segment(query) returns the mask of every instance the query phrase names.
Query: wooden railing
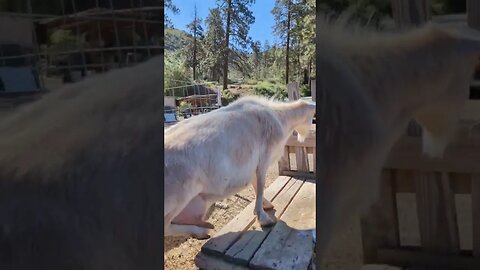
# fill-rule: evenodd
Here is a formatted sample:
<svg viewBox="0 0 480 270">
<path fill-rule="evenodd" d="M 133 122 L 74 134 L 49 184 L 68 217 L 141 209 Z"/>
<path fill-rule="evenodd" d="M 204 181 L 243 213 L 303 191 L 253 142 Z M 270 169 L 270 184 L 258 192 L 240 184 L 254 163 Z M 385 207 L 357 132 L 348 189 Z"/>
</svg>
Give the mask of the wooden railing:
<svg viewBox="0 0 480 270">
<path fill-rule="evenodd" d="M 471 123 L 464 123 L 454 141 L 447 148 L 442 159 L 432 159 L 422 155 L 420 129 L 413 124 L 409 126 L 407 133 L 397 142 L 384 166 L 381 183 L 381 193 L 379 199 L 361 219 L 364 260 L 365 264 L 388 264 L 406 267 L 413 266 L 425 266 L 434 269 L 480 269 L 480 132 L 470 128 Z M 418 241 L 412 241 L 412 228 L 417 228 Z M 465 200 L 460 205 L 460 199 Z"/>
<path fill-rule="evenodd" d="M 291 176 L 304 178 L 315 179 L 316 147 L 316 142 L 315 135 L 316 125 L 312 124 L 309 136 L 307 136 L 306 140 L 302 143 L 299 142 L 295 133 L 289 138 L 284 149 L 283 157 L 278 161 L 279 175 Z M 288 97 L 291 102 L 300 98 L 299 85 L 295 82 L 287 84 Z M 312 79 L 311 86 L 312 100 L 316 101 L 316 81 Z"/>
<path fill-rule="evenodd" d="M 316 150 L 315 148 L 316 144 L 315 137 L 315 125 L 312 125 L 312 129 L 310 130 L 310 134 L 302 144 L 297 139 L 296 133 L 289 138 L 285 147 L 283 156 L 280 160 L 278 164 L 279 171 L 279 175 L 293 176 L 314 179 L 315 177 Z"/>
</svg>

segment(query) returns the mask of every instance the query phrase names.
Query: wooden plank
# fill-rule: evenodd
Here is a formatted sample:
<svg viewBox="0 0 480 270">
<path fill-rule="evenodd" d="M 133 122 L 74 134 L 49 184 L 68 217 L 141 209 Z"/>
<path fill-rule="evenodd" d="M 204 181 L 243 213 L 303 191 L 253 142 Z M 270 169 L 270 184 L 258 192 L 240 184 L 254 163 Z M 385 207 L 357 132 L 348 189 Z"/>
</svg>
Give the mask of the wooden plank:
<svg viewBox="0 0 480 270">
<path fill-rule="evenodd" d="M 249 262 L 264 240 L 271 231 L 272 227 L 262 228 L 254 218 L 255 222 L 245 233 L 243 233 L 240 237 L 226 252 L 225 255 L 235 262 L 247 266 Z M 302 186 L 304 181 L 297 179 L 292 179 L 279 194 L 272 203 L 274 203 L 275 209 L 275 211 L 268 211 L 274 216 L 276 211 L 277 218 L 280 218 L 287 208 L 289 204 Z"/>
<path fill-rule="evenodd" d="M 218 257 L 208 255 L 201 252 L 199 253 L 198 253 L 194 260 L 195 264 L 199 269 L 204 270 L 222 270 L 226 269 L 239 270 L 249 270 L 249 268 L 244 266 L 236 265 L 230 263 L 218 258 Z"/>
<path fill-rule="evenodd" d="M 450 173 L 451 184 L 452 192 L 455 194 L 471 194 L 472 190 L 472 181 L 471 174 L 467 173 Z"/>
<path fill-rule="evenodd" d="M 441 254 L 455 254 L 459 252 L 459 240 L 453 194 L 450 187 L 448 175 L 444 173 L 428 172 L 416 172 L 415 179 L 417 205 L 420 233 L 422 246 L 424 250 L 434 252 Z"/>
<path fill-rule="evenodd" d="M 479 145 L 466 145 L 453 144 L 448 146 L 443 157 L 439 159 L 437 158 L 430 158 L 422 154 L 421 144 L 421 140 L 409 140 L 405 138 L 392 149 L 384 165 L 384 168 L 399 169 L 407 170 L 424 171 L 452 172 L 463 173 L 480 173 L 480 166 L 477 165 L 480 163 L 480 151 L 478 151 Z"/>
<path fill-rule="evenodd" d="M 394 184 L 394 190 L 398 193 L 415 193 L 415 190 L 413 178 L 413 172 L 410 170 L 395 169 L 391 169 L 393 174 L 394 174 L 394 179 L 392 179 Z"/>
<path fill-rule="evenodd" d="M 202 251 L 211 254 L 224 254 L 227 249 L 239 238 L 241 234 L 253 224 L 255 217 L 253 214 L 255 202 L 251 202 L 244 210 L 226 225 L 202 246 Z M 276 197 L 290 181 L 292 177 L 280 176 L 266 189 L 264 195 L 268 200 L 273 201 Z"/>
<path fill-rule="evenodd" d="M 280 173 L 285 170 L 290 170 L 290 163 L 288 147 L 287 145 L 286 147 L 284 147 L 283 155 L 279 161 L 278 163 L 279 175 L 283 175 Z"/>
<path fill-rule="evenodd" d="M 313 173 L 316 174 L 316 148 L 313 148 Z"/>
<path fill-rule="evenodd" d="M 306 172 L 308 172 L 309 171 L 308 166 L 308 156 L 306 151 L 304 147 L 295 147 L 295 153 L 296 159 L 297 171 Z"/>
<path fill-rule="evenodd" d="M 289 227 L 299 230 L 308 230 L 315 229 L 316 219 L 316 185 L 311 182 L 304 182 L 300 190 L 294 197 L 282 216 L 282 220 L 287 223 Z"/>
<path fill-rule="evenodd" d="M 405 267 L 414 265 L 417 266 L 427 266 L 436 269 L 461 269 L 476 270 L 480 269 L 480 260 L 471 256 L 449 255 L 441 255 L 437 253 L 426 252 L 416 249 L 406 249 L 379 249 L 377 256 L 380 263 L 403 266 Z"/>
<path fill-rule="evenodd" d="M 476 257 L 480 257 L 480 174 L 472 174 L 472 204 L 473 226 L 473 255 Z"/>
<path fill-rule="evenodd" d="M 287 141 L 286 145 L 290 146 L 301 147 L 308 147 L 315 148 L 316 146 L 316 140 L 314 132 L 315 131 L 311 131 L 311 135 L 310 135 L 306 138 L 304 142 L 299 142 L 296 136 L 294 135 L 291 136 Z"/>
<path fill-rule="evenodd" d="M 398 216 L 396 202 L 395 191 L 392 185 L 393 179 L 392 180 L 393 172 L 390 170 L 383 170 L 379 197 L 377 201 L 371 207 L 365 215 L 361 219 L 361 231 L 363 250 L 363 255 L 364 263 L 375 263 L 377 249 L 384 247 L 398 247 L 400 242 Z"/>
<path fill-rule="evenodd" d="M 395 169 L 395 189 L 397 193 L 415 193 L 415 187 L 413 179 L 413 171 L 407 170 L 399 170 Z M 453 194 L 471 194 L 471 179 L 470 174 L 466 173 L 450 173 L 450 179 L 451 179 L 450 183 Z"/>
<path fill-rule="evenodd" d="M 281 219 L 274 227 L 272 231 L 265 240 L 251 261 L 249 266 L 253 269 L 272 270 L 278 270 L 295 269 L 302 270 L 306 269 L 310 263 L 313 253 L 313 238 L 311 230 L 298 230 L 291 228 L 284 222 Z"/>
<path fill-rule="evenodd" d="M 311 91 L 312 101 L 316 102 L 316 79 L 312 79 L 311 82 Z"/>
<path fill-rule="evenodd" d="M 315 174 L 312 172 L 302 172 L 290 170 L 291 171 L 284 171 L 280 172 L 280 175 L 289 176 L 297 178 L 304 178 L 311 179 L 315 179 Z"/>
</svg>

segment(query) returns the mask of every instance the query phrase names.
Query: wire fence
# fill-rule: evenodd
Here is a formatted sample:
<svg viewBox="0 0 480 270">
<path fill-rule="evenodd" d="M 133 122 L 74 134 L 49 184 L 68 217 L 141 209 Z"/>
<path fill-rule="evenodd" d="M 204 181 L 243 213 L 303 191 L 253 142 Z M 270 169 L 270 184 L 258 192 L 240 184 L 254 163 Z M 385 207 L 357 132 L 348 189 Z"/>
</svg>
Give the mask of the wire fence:
<svg viewBox="0 0 480 270">
<path fill-rule="evenodd" d="M 163 53 L 163 5 L 159 1 L 137 0 L 53 0 L 48 3 L 59 6 L 58 14 L 46 14 L 32 7 L 32 0 L 25 0 L 27 10 L 6 12 L 0 12 L 0 93 L 38 92 L 46 89 L 53 90 L 66 83 L 74 82 L 91 75 L 105 72 L 112 69 L 134 65 L 157 55 Z"/>
<path fill-rule="evenodd" d="M 164 93 L 166 122 L 173 122 L 178 121 L 215 110 L 222 106 L 221 89 L 215 89 L 209 85 L 204 83 L 193 83 L 189 81 L 175 81 L 179 83 L 183 83 L 183 85 L 165 88 Z M 171 115 L 169 120 L 167 118 Z"/>
</svg>

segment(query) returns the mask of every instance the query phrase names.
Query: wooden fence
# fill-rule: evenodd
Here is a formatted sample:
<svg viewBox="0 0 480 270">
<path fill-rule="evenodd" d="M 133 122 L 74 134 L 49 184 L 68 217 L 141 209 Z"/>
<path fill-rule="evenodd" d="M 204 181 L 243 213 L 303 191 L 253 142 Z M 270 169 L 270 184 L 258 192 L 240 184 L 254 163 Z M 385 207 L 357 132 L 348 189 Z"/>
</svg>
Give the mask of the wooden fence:
<svg viewBox="0 0 480 270">
<path fill-rule="evenodd" d="M 412 123 L 407 130 L 407 134 L 397 142 L 384 166 L 380 198 L 361 219 L 364 260 L 365 264 L 389 264 L 407 267 L 412 266 L 424 266 L 436 269 L 480 269 L 480 132 L 470 128 L 471 123 L 464 123 L 461 128 L 457 137 L 447 148 L 444 157 L 440 159 L 432 159 L 422 155 L 421 129 Z M 412 232 L 405 232 L 405 227 L 412 228 L 404 224 L 399 206 L 404 195 L 408 195 L 414 206 L 406 211 L 411 213 L 416 211 L 416 216 L 413 220 L 413 229 L 418 227 L 419 240 L 417 244 L 407 243 L 405 235 Z M 459 206 L 458 194 L 472 201 L 468 207 Z"/>
<path fill-rule="evenodd" d="M 279 175 L 308 178 L 311 179 L 315 179 L 316 148 L 315 131 L 315 125 L 312 125 L 309 135 L 303 143 L 299 142 L 297 139 L 297 135 L 293 134 L 288 140 L 286 145 L 284 149 L 284 153 L 278 164 L 279 171 Z"/>
<path fill-rule="evenodd" d="M 299 142 L 295 133 L 289 138 L 286 144 L 283 155 L 278 164 L 279 171 L 279 175 L 298 177 L 302 177 L 311 179 L 315 179 L 316 147 L 316 143 L 315 134 L 316 126 L 314 123 L 311 127 L 310 133 L 302 144 Z M 290 101 L 296 100 L 300 98 L 299 87 L 298 83 L 295 82 L 287 84 L 288 97 Z M 316 93 L 316 81 L 312 80 L 311 86 L 312 100 L 315 101 Z"/>
</svg>

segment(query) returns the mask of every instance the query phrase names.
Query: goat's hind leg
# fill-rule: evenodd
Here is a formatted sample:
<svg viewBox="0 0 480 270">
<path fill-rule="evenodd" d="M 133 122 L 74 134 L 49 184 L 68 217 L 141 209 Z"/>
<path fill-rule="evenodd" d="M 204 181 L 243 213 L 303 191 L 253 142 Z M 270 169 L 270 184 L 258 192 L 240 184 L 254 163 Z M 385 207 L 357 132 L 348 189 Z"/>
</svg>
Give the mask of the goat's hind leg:
<svg viewBox="0 0 480 270">
<path fill-rule="evenodd" d="M 265 211 L 263 208 L 265 181 L 265 179 L 267 168 L 266 166 L 260 166 L 257 168 L 256 177 L 256 190 L 255 209 L 255 213 L 261 226 L 271 226 L 275 224 L 276 220 L 271 218 Z"/>
<path fill-rule="evenodd" d="M 168 224 L 164 229 L 165 235 L 173 236 L 188 235 L 200 240 L 202 240 L 210 238 L 209 231 L 209 229 L 207 228 L 195 225 L 190 225 L 172 224 Z"/>
<path fill-rule="evenodd" d="M 195 225 L 206 228 L 210 229 L 214 229 L 214 227 L 211 223 L 204 221 L 205 217 L 209 204 L 206 200 L 199 195 L 195 196 L 181 212 L 172 220 L 172 224 L 185 225 Z"/>
<path fill-rule="evenodd" d="M 274 209 L 274 205 L 268 200 L 264 197 L 263 198 L 263 203 L 262 201 L 263 209 L 267 211 L 269 210 L 273 210 Z M 257 189 L 257 179 L 255 176 L 252 182 L 252 184 L 256 195 Z"/>
</svg>

